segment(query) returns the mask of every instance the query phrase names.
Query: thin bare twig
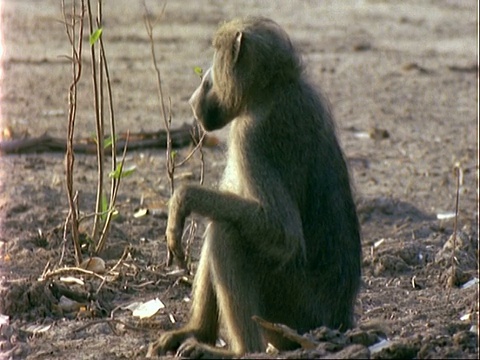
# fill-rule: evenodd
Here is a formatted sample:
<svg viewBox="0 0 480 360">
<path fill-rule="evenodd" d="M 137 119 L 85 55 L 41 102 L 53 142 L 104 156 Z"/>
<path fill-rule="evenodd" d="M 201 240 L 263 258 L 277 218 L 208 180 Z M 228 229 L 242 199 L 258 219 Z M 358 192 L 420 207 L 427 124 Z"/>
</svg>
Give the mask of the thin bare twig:
<svg viewBox="0 0 480 360">
<path fill-rule="evenodd" d="M 106 279 L 105 278 L 104 276 L 98 274 L 98 273 L 78 267 L 64 267 L 66 268 L 62 268 L 51 271 L 47 271 L 42 277 L 41 280 L 46 280 L 52 277 L 65 274 L 72 273 L 80 273 L 97 277 L 102 280 Z"/>
<path fill-rule="evenodd" d="M 111 149 L 111 171 L 114 172 L 116 168 L 117 164 L 116 154 L 117 144 L 116 134 L 115 117 L 114 109 L 113 104 L 113 99 L 110 76 L 109 71 L 105 50 L 103 39 L 104 38 L 100 37 L 100 47 L 103 64 L 105 71 L 105 75 L 107 87 L 107 91 L 109 104 L 110 118 Z M 112 176 L 110 199 L 110 205 L 114 204 L 116 199 L 115 194 L 118 189 L 118 182 L 116 178 Z M 127 134 L 127 139 L 126 143 L 128 143 L 129 134 Z M 101 10 L 98 11 L 101 13 Z"/>
<path fill-rule="evenodd" d="M 315 349 L 319 345 L 317 341 L 298 334 L 297 331 L 292 329 L 286 325 L 279 323 L 274 323 L 267 321 L 260 317 L 255 315 L 251 317 L 257 324 L 270 333 L 274 333 L 283 337 L 300 345 L 305 349 Z"/>
<path fill-rule="evenodd" d="M 456 164 L 454 168 L 454 174 L 456 178 L 456 188 L 455 211 L 454 223 L 453 236 L 453 245 L 451 257 L 451 275 L 453 279 L 455 278 L 456 268 L 455 258 L 456 242 L 457 235 L 458 219 L 459 200 L 460 184 L 460 175 L 461 173 L 459 164 Z M 450 299 L 451 289 L 451 285 L 448 290 L 447 297 L 447 303 Z"/>
<path fill-rule="evenodd" d="M 96 199 L 95 212 L 100 214 L 102 206 L 103 182 L 103 160 L 104 156 L 103 147 L 104 138 L 103 129 L 103 124 L 100 100 L 97 66 L 95 43 L 91 43 L 90 48 L 92 76 L 93 93 L 95 117 L 97 148 L 97 184 Z M 91 4 L 91 0 L 87 0 L 87 11 L 90 36 L 94 33 L 93 25 L 94 27 Z M 98 234 L 100 230 L 100 224 L 101 218 L 97 216 L 94 219 L 94 223 L 91 237 L 95 242 L 98 237 Z"/>
<path fill-rule="evenodd" d="M 172 150 L 171 130 L 171 100 L 169 97 L 169 116 L 167 116 L 164 99 L 161 75 L 160 70 L 157 64 L 153 35 L 153 27 L 148 15 L 149 13 L 146 4 L 144 0 L 145 15 L 144 13 L 144 21 L 150 44 L 151 54 L 152 61 L 157 80 L 157 91 L 163 116 L 165 129 L 167 134 L 166 159 L 166 169 L 170 187 L 170 194 L 173 195 L 174 191 L 174 182 L 175 160 L 175 154 Z M 171 264 L 173 256 L 172 252 L 167 247 L 167 256 L 166 265 L 168 266 Z M 166 6 L 166 2 L 165 2 L 160 15 L 159 18 L 163 16 Z"/>
<path fill-rule="evenodd" d="M 134 326 L 127 323 L 121 320 L 109 318 L 108 319 L 104 319 L 94 320 L 87 323 L 77 328 L 72 330 L 72 333 L 75 333 L 84 330 L 89 327 L 100 323 L 106 323 L 110 325 L 110 324 L 117 323 L 122 325 L 126 328 L 130 330 L 138 331 L 143 332 L 150 331 L 150 329 L 143 328 Z"/>
<path fill-rule="evenodd" d="M 67 242 L 67 233 L 68 225 L 72 219 L 72 208 L 70 208 L 65 221 L 64 226 L 63 233 L 62 248 L 60 258 L 58 262 L 58 266 L 61 266 L 65 254 Z M 78 191 L 76 191 L 74 196 L 73 203 L 74 203 L 76 208 L 78 209 Z M 77 228 L 81 221 L 81 219 L 77 217 Z"/>
<path fill-rule="evenodd" d="M 176 166 L 183 166 L 187 161 L 191 159 L 191 158 L 195 153 L 198 149 L 201 153 L 203 152 L 202 145 L 203 147 L 203 142 L 206 136 L 206 132 L 202 130 L 203 132 L 198 142 L 196 141 L 196 137 L 192 136 L 193 141 L 196 143 L 194 148 L 190 151 L 184 159 L 177 163 L 176 162 Z M 202 170 L 202 175 L 203 175 L 203 155 L 201 157 L 202 163 L 201 172 Z M 203 181 L 201 181 L 201 184 L 203 184 Z M 202 179 L 203 177 L 204 176 L 201 176 Z"/>
<path fill-rule="evenodd" d="M 111 220 L 115 209 L 114 209 L 116 201 L 121 180 L 121 171 L 114 186 L 112 186 L 112 191 L 111 200 L 108 211 L 107 216 L 105 220 L 104 227 L 101 234 L 94 252 L 98 254 L 104 249 L 109 231 Z M 128 145 L 129 136 L 129 132 L 127 132 L 127 136 L 121 161 L 119 166 L 123 172 L 124 166 Z"/>
<path fill-rule="evenodd" d="M 107 272 L 110 274 L 114 274 L 114 272 L 119 265 L 123 262 L 128 255 L 130 250 L 129 247 L 126 247 L 122 255 L 115 265 Z M 100 291 L 103 287 L 107 280 L 107 278 L 106 276 L 97 289 L 95 293 L 98 295 Z"/>
<path fill-rule="evenodd" d="M 154 69 L 156 74 L 157 92 L 163 117 L 165 129 L 167 133 L 166 159 L 167 173 L 169 181 L 171 195 L 174 191 L 174 169 L 175 171 L 174 157 L 172 151 L 172 142 L 170 133 L 171 123 L 171 111 L 169 111 L 168 117 L 164 98 L 161 73 L 157 63 L 156 55 L 153 36 L 153 26 L 150 20 L 149 13 L 146 3 L 144 1 L 144 7 L 145 11 L 144 16 L 144 22 L 150 44 L 151 56 Z M 165 1 L 159 19 L 164 15 L 166 6 L 166 2 Z M 169 98 L 170 110 L 171 108 L 171 101 Z"/>
<path fill-rule="evenodd" d="M 81 250 L 79 241 L 78 220 L 78 209 L 74 194 L 73 185 L 73 171 L 75 159 L 73 149 L 73 141 L 77 107 L 77 85 L 80 79 L 82 72 L 82 63 L 81 65 L 83 36 L 84 11 L 85 7 L 84 0 L 81 1 L 81 6 L 80 15 L 77 17 L 77 9 L 75 0 L 72 3 L 72 10 L 71 25 L 68 24 L 66 9 L 64 0 L 62 0 L 62 9 L 67 36 L 71 45 L 72 55 L 72 76 L 73 80 L 69 88 L 69 107 L 66 154 L 66 159 L 65 163 L 66 169 L 66 179 L 67 195 L 70 209 L 69 216 L 71 227 L 72 239 L 74 247 L 76 265 L 80 264 L 82 260 Z M 77 18 L 79 19 L 78 38 L 75 33 Z"/>
<path fill-rule="evenodd" d="M 157 63 L 154 44 L 153 33 L 153 27 L 150 19 L 148 10 L 145 1 L 144 4 L 145 11 L 144 18 L 145 25 L 150 44 L 151 56 L 157 79 L 157 90 L 165 125 L 165 129 L 167 134 L 166 159 L 166 169 L 169 182 L 171 195 L 173 195 L 175 189 L 174 176 L 175 168 L 184 164 L 190 159 L 197 150 L 200 150 L 201 166 L 200 184 L 203 184 L 204 178 L 204 160 L 202 146 L 205 136 L 205 132 L 197 124 L 198 128 L 197 129 L 200 139 L 194 148 L 183 161 L 176 163 L 176 154 L 172 151 L 171 128 L 171 123 L 172 119 L 171 114 L 171 100 L 169 96 L 168 116 L 167 116 L 163 94 L 161 73 Z M 190 229 L 187 241 L 187 247 L 189 248 L 193 240 L 197 227 L 196 221 L 192 220 L 190 224 Z M 169 267 L 172 263 L 173 255 L 169 249 L 167 249 L 167 259 L 166 263 Z M 165 11 L 166 3 L 165 3 L 160 14 L 159 19 L 163 16 Z M 192 136 L 195 142 L 196 137 Z"/>
</svg>

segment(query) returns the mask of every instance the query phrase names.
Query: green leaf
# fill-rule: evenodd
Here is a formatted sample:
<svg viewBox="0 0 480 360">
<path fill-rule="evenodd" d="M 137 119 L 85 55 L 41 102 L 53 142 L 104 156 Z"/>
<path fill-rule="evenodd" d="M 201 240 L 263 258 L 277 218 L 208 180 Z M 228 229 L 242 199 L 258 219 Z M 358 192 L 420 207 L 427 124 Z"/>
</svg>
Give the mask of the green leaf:
<svg viewBox="0 0 480 360">
<path fill-rule="evenodd" d="M 132 175 L 136 170 L 136 166 L 133 166 L 129 168 L 124 170 L 121 175 L 122 178 Z"/>
<path fill-rule="evenodd" d="M 98 40 L 102 34 L 103 30 L 103 28 L 98 28 L 91 34 L 89 39 L 90 45 L 94 45 Z"/>
<path fill-rule="evenodd" d="M 202 68 L 197 66 L 198 67 L 194 67 L 194 71 L 201 79 L 203 76 L 203 70 Z"/>
<path fill-rule="evenodd" d="M 111 178 L 117 179 L 121 178 L 122 170 L 122 164 L 119 164 L 114 171 L 110 172 L 108 176 Z"/>
<path fill-rule="evenodd" d="M 124 170 L 122 166 L 122 164 L 119 164 L 115 170 L 109 173 L 109 177 L 111 178 L 118 179 L 127 177 L 134 173 L 136 169 L 136 166 L 133 166 L 129 168 Z"/>
<path fill-rule="evenodd" d="M 108 137 L 104 140 L 104 147 L 105 149 L 111 146 L 113 142 L 113 139 L 117 139 L 117 136 L 113 137 L 110 136 Z"/>
</svg>

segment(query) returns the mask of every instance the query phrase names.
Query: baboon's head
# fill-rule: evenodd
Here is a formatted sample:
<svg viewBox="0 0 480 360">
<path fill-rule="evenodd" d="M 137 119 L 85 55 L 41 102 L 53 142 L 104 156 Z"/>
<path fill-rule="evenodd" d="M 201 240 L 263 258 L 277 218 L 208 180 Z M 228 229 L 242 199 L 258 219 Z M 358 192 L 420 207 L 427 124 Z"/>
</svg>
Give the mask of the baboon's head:
<svg viewBox="0 0 480 360">
<path fill-rule="evenodd" d="M 251 17 L 244 19 L 238 19 L 222 24 L 213 38 L 213 46 L 215 50 L 212 67 L 205 73 L 200 86 L 191 97 L 190 102 L 195 116 L 203 125 L 206 130 L 214 130 L 222 127 L 246 110 L 249 105 L 255 104 L 265 98 L 265 94 L 272 93 L 280 87 L 298 79 L 302 70 L 301 61 L 286 32 L 274 21 L 264 18 Z"/>
</svg>

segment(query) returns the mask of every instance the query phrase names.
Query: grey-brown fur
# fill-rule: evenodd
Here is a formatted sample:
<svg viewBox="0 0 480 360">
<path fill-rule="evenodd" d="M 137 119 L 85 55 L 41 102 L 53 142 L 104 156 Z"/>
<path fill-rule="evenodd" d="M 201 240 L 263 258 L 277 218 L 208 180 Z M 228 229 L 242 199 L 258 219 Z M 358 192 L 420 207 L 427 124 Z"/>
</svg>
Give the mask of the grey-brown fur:
<svg viewBox="0 0 480 360">
<path fill-rule="evenodd" d="M 359 227 L 345 160 L 335 134 L 335 127 L 327 102 L 306 78 L 301 61 L 288 36 L 275 22 L 262 17 L 230 21 L 220 27 L 213 40 L 215 51 L 214 62 L 190 100 L 195 115 L 207 130 L 219 129 L 232 121 L 227 164 L 219 191 L 193 185 L 180 187 L 171 198 L 166 240 L 169 248 L 180 263 L 184 261 L 181 236 L 185 219 L 192 212 L 208 217 L 211 221 L 205 239 L 195 280 L 191 318 L 183 328 L 163 334 L 149 349 L 149 355 L 175 350 L 185 356 L 227 357 L 265 349 L 267 341 L 279 348 L 286 348 L 292 344 L 260 330 L 251 317 L 257 315 L 269 321 L 282 323 L 302 332 L 324 325 L 343 330 L 353 326 L 353 309 L 360 282 L 361 250 Z M 228 350 L 213 347 L 221 324 L 225 332 Z"/>
</svg>

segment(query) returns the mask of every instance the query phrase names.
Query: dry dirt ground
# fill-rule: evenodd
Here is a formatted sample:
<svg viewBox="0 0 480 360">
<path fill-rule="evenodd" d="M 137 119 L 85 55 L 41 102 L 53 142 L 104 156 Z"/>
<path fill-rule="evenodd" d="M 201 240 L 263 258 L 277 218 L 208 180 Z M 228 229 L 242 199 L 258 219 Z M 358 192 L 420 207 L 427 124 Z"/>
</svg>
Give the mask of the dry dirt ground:
<svg viewBox="0 0 480 360">
<path fill-rule="evenodd" d="M 357 304 L 358 329 L 344 336 L 321 329 L 311 336 L 321 343 L 315 350 L 280 353 L 277 357 L 337 357 L 370 356 L 380 358 L 478 358 L 478 3 L 474 0 L 383 1 L 379 0 L 342 1 L 249 1 L 187 0 L 168 2 L 164 18 L 155 26 L 156 47 L 165 90 L 171 99 L 174 128 L 193 119 L 186 101 L 200 80 L 191 69 L 208 66 L 212 53 L 209 42 L 216 25 L 225 19 L 249 14 L 270 16 L 284 26 L 303 53 L 311 77 L 329 96 L 338 124 L 338 131 L 352 171 L 363 234 L 363 286 Z M 63 274 L 83 279 L 85 286 L 62 282 L 57 275 L 44 282 L 36 281 L 45 269 L 56 269 L 61 258 L 64 222 L 68 211 L 62 153 L 0 155 L 0 268 L 2 288 L 0 303 L 0 359 L 128 359 L 144 357 L 148 344 L 163 330 L 177 327 L 187 318 L 191 286 L 180 275 L 167 275 L 163 234 L 165 227 L 165 205 L 169 195 L 163 150 L 129 151 L 126 162 L 138 170 L 121 184 L 118 203 L 119 216 L 113 225 L 107 252 L 102 255 L 110 271 L 127 248 L 127 254 L 103 284 L 99 278 L 86 278 L 77 273 Z M 2 140 L 47 134 L 64 139 L 67 126 L 67 91 L 70 81 L 69 46 L 61 20 L 60 0 L 2 0 L 0 9 L 3 41 L 0 127 Z M 119 131 L 155 131 L 162 127 L 141 1 L 120 0 L 104 2 L 104 37 L 114 91 L 114 103 Z M 81 209 L 86 213 L 92 212 L 95 189 L 96 159 L 91 155 L 77 155 L 75 182 Z M 88 52 L 81 82 L 77 134 L 88 138 L 94 131 Z M 219 134 L 220 146 L 205 148 L 206 186 L 215 186 L 225 163 L 224 131 Z M 158 297 L 165 305 L 154 317 L 140 320 L 121 306 Z M 196 157 L 177 171 L 177 181 L 199 181 L 200 158 Z M 459 210 L 453 276 L 451 266 L 456 186 L 455 165 L 460 169 Z M 195 265 L 206 220 L 200 218 L 191 253 Z M 84 306 L 68 311 L 64 300 L 76 294 Z M 69 241 L 61 266 L 73 265 L 72 249 Z M 161 14 L 161 1 L 147 2 L 153 16 Z M 367 349 L 382 337 L 389 338 L 383 350 Z M 384 329 L 381 335 L 364 327 L 370 322 Z M 152 210 L 148 216 L 133 217 L 139 207 Z M 186 156 L 187 148 L 179 150 L 180 156 Z"/>
</svg>

